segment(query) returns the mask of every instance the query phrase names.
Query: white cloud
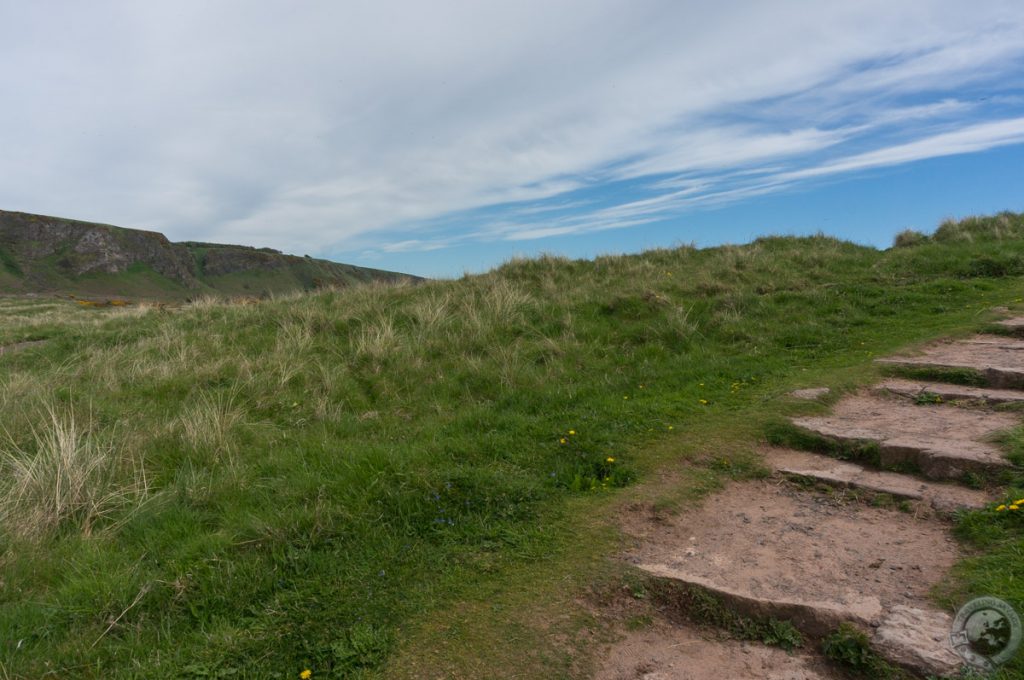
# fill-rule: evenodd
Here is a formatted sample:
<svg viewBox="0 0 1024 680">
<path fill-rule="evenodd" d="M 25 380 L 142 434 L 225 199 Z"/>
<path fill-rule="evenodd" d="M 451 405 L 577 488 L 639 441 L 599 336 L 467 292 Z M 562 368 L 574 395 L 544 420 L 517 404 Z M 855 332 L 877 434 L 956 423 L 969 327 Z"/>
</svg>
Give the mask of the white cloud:
<svg viewBox="0 0 1024 680">
<path fill-rule="evenodd" d="M 975 152 L 1003 145 L 1024 143 L 1024 117 L 979 124 L 905 143 L 843 158 L 813 167 L 777 174 L 777 179 L 785 182 L 813 177 L 893 165 L 930 158 Z"/>
<path fill-rule="evenodd" d="M 997 92 L 1024 72 L 1024 7 L 1019 2 L 934 0 L 827 3 L 808 1 L 699 3 L 695 1 L 523 0 L 514 3 L 416 2 L 122 2 L 99 0 L 89 3 L 23 3 L 3 9 L 0 33 L 0 206 L 164 230 L 172 237 L 245 242 L 313 254 L 356 248 L 399 253 L 477 239 L 525 239 L 637 225 L 702 202 L 734 200 L 819 176 L 1020 141 L 1015 117 L 993 122 L 986 106 L 1018 107 L 1009 92 L 986 103 L 958 98 L 952 87 Z M 544 219 L 545 199 L 576 203 L 566 192 L 625 180 L 649 183 L 638 199 Z M 445 234 L 445 216 L 517 201 L 506 216 Z"/>
</svg>

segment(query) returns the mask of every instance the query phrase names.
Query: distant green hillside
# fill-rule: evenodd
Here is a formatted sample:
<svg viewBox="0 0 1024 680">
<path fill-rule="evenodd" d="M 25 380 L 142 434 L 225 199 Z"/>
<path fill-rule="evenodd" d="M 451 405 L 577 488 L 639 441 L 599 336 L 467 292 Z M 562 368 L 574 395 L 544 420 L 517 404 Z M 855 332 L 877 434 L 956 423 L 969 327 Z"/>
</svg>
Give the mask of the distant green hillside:
<svg viewBox="0 0 1024 680">
<path fill-rule="evenodd" d="M 76 295 L 181 299 L 205 294 L 258 295 L 343 286 L 370 281 L 394 281 L 416 277 L 306 257 L 287 255 L 273 249 L 195 242 L 173 243 L 160 233 L 25 213 L 0 211 L 0 293 L 64 293 Z"/>
</svg>

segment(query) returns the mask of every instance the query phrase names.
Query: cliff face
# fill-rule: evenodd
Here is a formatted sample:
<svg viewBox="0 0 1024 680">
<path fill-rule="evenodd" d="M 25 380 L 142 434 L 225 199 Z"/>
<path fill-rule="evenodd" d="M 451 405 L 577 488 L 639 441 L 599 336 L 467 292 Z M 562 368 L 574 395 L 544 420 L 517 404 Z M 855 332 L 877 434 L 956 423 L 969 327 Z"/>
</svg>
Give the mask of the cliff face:
<svg viewBox="0 0 1024 680">
<path fill-rule="evenodd" d="M 200 243 L 172 243 L 160 233 L 39 215 L 0 210 L 0 293 L 41 292 L 109 292 L 115 294 L 144 296 L 151 288 L 158 297 L 177 297 L 204 292 L 283 292 L 326 284 L 339 285 L 377 279 L 393 280 L 406 275 L 287 255 L 268 249 Z"/>
<path fill-rule="evenodd" d="M 0 245 L 18 264 L 23 271 L 30 272 L 44 262 L 67 276 L 76 277 L 96 273 L 116 274 L 127 271 L 132 265 L 144 265 L 186 287 L 195 287 L 198 283 L 193 275 L 191 258 L 186 248 L 172 244 L 164 235 L 156 232 L 118 228 L 113 226 L 16 212 L 0 211 Z"/>
</svg>

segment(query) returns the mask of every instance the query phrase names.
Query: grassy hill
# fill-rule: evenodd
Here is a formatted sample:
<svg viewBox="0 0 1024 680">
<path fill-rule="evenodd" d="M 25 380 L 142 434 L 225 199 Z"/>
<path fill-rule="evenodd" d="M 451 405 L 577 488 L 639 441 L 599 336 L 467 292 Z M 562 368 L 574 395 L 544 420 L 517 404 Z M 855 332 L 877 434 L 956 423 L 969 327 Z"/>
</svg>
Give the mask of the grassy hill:
<svg viewBox="0 0 1024 680">
<path fill-rule="evenodd" d="M 193 242 L 172 243 L 159 233 L 24 213 L 0 211 L 0 293 L 61 293 L 92 297 L 120 297 L 173 300 L 212 294 L 262 296 L 325 287 L 335 287 L 380 280 L 395 281 L 406 275 L 311 258 L 286 255 L 268 248 Z"/>
<path fill-rule="evenodd" d="M 0 506 L 0 663 L 6 677 L 200 678 L 292 678 L 309 668 L 315 677 L 585 677 L 609 624 L 589 604 L 629 578 L 614 560 L 617 510 L 664 474 L 673 477 L 672 489 L 650 500 L 667 512 L 698 499 L 725 480 L 758 471 L 754 451 L 767 425 L 794 407 L 779 397 L 795 387 L 864 385 L 877 375 L 871 359 L 909 344 L 982 326 L 998 304 L 1021 307 L 1024 300 L 1024 215 L 1006 214 L 943 224 L 933 236 L 901 236 L 903 246 L 881 251 L 827 238 L 763 238 L 743 246 L 667 249 L 582 262 L 553 257 L 513 261 L 487 274 L 412 286 L 383 283 L 274 298 L 257 304 L 203 302 L 171 310 L 158 307 L 87 309 L 53 301 L 0 302 L 0 347 L 31 340 L 48 341 L 0 354 L 0 421 L 4 470 Z M 987 592 L 1024 606 L 1019 555 L 1023 532 L 987 536 L 982 561 L 964 565 L 948 592 Z"/>
</svg>

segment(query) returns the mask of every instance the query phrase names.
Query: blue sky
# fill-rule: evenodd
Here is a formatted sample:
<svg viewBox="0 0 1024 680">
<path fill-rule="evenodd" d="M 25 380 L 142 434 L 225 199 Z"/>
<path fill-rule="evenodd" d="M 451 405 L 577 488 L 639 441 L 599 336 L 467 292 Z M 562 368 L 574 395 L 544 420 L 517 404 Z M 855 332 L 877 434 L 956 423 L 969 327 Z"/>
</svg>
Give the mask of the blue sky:
<svg viewBox="0 0 1024 680">
<path fill-rule="evenodd" d="M 525 0 L 511 2 L 276 2 L 0 2 L 0 207 L 161 230 L 171 238 L 243 243 L 437 277 L 484 270 L 512 256 L 551 252 L 582 257 L 684 243 L 742 242 L 762 234 L 825 232 L 883 248 L 905 227 L 931 231 L 943 217 L 1024 209 L 1024 8 L 1018 0 L 729 1 L 714 4 L 687 1 Z"/>
</svg>

